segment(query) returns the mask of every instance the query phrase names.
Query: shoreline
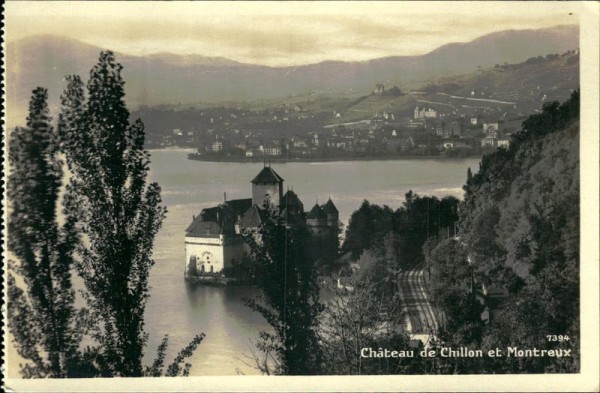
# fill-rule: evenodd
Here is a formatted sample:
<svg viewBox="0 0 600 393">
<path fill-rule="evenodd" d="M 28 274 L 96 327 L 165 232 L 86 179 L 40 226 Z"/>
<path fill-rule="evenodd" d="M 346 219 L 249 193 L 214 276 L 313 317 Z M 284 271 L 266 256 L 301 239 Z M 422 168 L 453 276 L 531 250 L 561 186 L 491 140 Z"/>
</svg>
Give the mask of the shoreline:
<svg viewBox="0 0 600 393">
<path fill-rule="evenodd" d="M 425 156 L 377 156 L 355 157 L 324 157 L 318 158 L 314 157 L 308 158 L 293 158 L 271 157 L 234 158 L 232 157 L 219 157 L 199 156 L 192 153 L 187 158 L 192 161 L 215 162 L 238 163 L 259 163 L 263 162 L 278 163 L 285 163 L 304 162 L 308 163 L 329 162 L 365 161 L 383 161 L 406 160 L 429 160 L 433 159 L 447 161 L 454 161 L 478 158 L 481 159 L 482 155 L 475 155 L 464 157 Z"/>
</svg>

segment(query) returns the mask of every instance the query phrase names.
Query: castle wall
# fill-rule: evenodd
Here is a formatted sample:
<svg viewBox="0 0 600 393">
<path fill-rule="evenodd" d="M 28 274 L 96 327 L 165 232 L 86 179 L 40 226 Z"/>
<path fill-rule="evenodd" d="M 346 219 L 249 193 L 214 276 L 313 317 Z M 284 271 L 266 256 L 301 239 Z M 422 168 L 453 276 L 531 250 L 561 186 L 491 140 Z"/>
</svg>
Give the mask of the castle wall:
<svg viewBox="0 0 600 393">
<path fill-rule="evenodd" d="M 339 215 L 337 214 L 328 214 L 327 217 L 327 226 L 331 228 L 337 229 L 339 221 Z"/>
<path fill-rule="evenodd" d="M 282 196 L 281 193 L 281 188 L 279 184 L 253 184 L 252 189 L 252 203 L 257 205 L 258 207 L 262 208 L 265 199 L 265 195 L 269 195 L 271 200 L 275 205 L 279 206 L 280 200 Z"/>
<path fill-rule="evenodd" d="M 223 250 L 223 263 L 225 269 L 230 268 L 237 263 L 239 264 L 242 260 L 244 249 L 244 242 L 241 236 L 237 235 L 235 236 L 228 236 L 224 243 Z"/>
<path fill-rule="evenodd" d="M 239 236 L 219 235 L 218 236 L 194 237 L 185 237 L 186 251 L 186 272 L 194 271 L 198 274 L 205 273 L 217 273 L 222 272 L 224 268 L 231 267 L 233 261 L 240 262 L 243 254 L 243 247 L 242 240 Z M 193 263 L 195 258 L 196 267 L 190 267 L 190 263 Z"/>
<path fill-rule="evenodd" d="M 223 236 L 219 235 L 220 236 L 208 237 L 185 237 L 186 251 L 186 272 L 195 270 L 196 274 L 201 274 L 203 271 L 210 274 L 212 266 L 212 272 L 214 273 L 222 271 L 224 266 L 223 240 Z M 189 265 L 192 261 L 192 257 L 195 257 L 196 263 L 195 269 L 190 269 Z M 201 270 L 203 266 L 205 270 Z"/>
</svg>

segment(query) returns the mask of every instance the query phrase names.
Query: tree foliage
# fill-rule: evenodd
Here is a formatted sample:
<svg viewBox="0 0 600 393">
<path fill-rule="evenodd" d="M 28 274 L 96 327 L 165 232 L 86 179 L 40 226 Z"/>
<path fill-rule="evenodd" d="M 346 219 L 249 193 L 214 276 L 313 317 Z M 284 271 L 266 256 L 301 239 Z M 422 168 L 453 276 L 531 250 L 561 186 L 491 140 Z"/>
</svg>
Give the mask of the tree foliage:
<svg viewBox="0 0 600 393">
<path fill-rule="evenodd" d="M 477 350 L 481 349 L 484 325 L 481 317 L 484 307 L 472 290 L 472 269 L 468 261 L 467 252 L 459 240 L 452 238 L 434 242 L 435 246 L 427 251 L 427 258 L 430 262 L 430 293 L 435 305 L 444 312 L 438 315 L 438 321 L 441 327 L 437 333 L 438 339 L 443 342 L 445 347 L 465 347 Z M 462 359 L 440 359 L 437 364 L 439 373 L 464 373 L 481 372 L 486 369 L 485 365 L 481 364 L 478 359 L 466 358 Z"/>
<path fill-rule="evenodd" d="M 148 274 L 154 263 L 151 257 L 154 238 L 167 210 L 161 205 L 160 188 L 156 183 L 147 184 L 150 155 L 144 148 L 144 126 L 139 120 L 131 124 L 124 100 L 124 82 L 121 77 L 121 65 L 116 62 L 112 52 L 101 52 L 99 61 L 90 72 L 86 96 L 83 82 L 79 76 L 67 76 L 68 85 L 63 95 L 57 131 L 52 128 L 46 88 L 35 88 L 30 104 L 27 128 L 18 128 L 10 135 L 9 158 L 11 169 L 8 184 L 10 211 L 8 223 L 8 244 L 11 255 L 8 289 L 9 326 L 17 351 L 28 363 L 21 366 L 21 375 L 29 377 L 160 376 L 188 376 L 191 366 L 186 361 L 204 338 L 204 334 L 196 335 L 163 372 L 167 341 L 167 336 L 158 348 L 156 359 L 150 367 L 142 367 L 143 350 L 147 340 L 143 319 L 148 293 Z M 83 280 L 86 289 L 80 291 L 89 308 L 76 309 L 71 277 L 75 270 Z M 68 176 L 63 175 L 63 163 L 58 157 L 62 152 L 68 165 Z M 90 346 L 80 350 L 84 335 Z M 60 199 L 65 210 L 58 211 Z M 65 179 L 69 183 L 62 189 Z"/>
<path fill-rule="evenodd" d="M 477 173 L 468 177 L 465 187 L 465 198 L 460 207 L 460 241 L 453 244 L 441 243 L 432 251 L 431 262 L 434 273 L 432 280 L 438 288 L 435 297 L 448 316 L 458 315 L 454 323 L 448 323 L 445 327 L 447 334 L 456 338 L 463 344 L 476 341 L 484 350 L 498 347 L 517 346 L 528 348 L 553 349 L 558 345 L 546 340 L 545 333 L 568 335 L 572 340 L 558 344 L 565 348 L 573 349 L 574 357 L 557 360 L 551 358 L 505 359 L 484 364 L 481 371 L 505 372 L 539 372 L 562 371 L 573 372 L 578 370 L 579 298 L 579 92 L 574 92 L 569 100 L 561 105 L 557 102 L 545 103 L 541 113 L 529 117 L 522 125 L 522 131 L 514 136 L 508 149 L 500 149 L 495 153 L 484 156 Z M 471 291 L 467 278 L 467 260 L 471 262 L 473 278 L 477 283 L 476 288 L 503 288 L 508 292 L 500 304 L 489 303 L 494 299 L 487 296 L 485 301 L 492 309 L 492 321 L 476 334 L 464 334 L 475 320 L 459 316 L 465 309 L 458 306 L 459 297 L 466 298 Z"/>
<path fill-rule="evenodd" d="M 405 201 L 402 207 L 395 212 L 394 229 L 398 236 L 398 242 L 397 246 L 400 263 L 405 267 L 425 261 L 421 246 L 431 237 L 444 238 L 456 235 L 454 225 L 458 218 L 458 200 L 450 195 L 440 199 L 436 197 L 428 196 L 422 197 L 410 191 L 405 196 Z"/>
<path fill-rule="evenodd" d="M 78 256 L 76 267 L 85 284 L 84 297 L 89 307 L 92 320 L 98 322 L 92 326 L 92 337 L 98 345 L 95 352 L 95 361 L 102 376 L 141 376 L 144 372 L 142 361 L 144 347 L 147 341 L 143 317 L 148 294 L 148 275 L 154 263 L 151 257 L 154 238 L 160 227 L 167 210 L 161 205 L 160 188 L 157 183 L 147 184 L 150 154 L 144 150 L 144 126 L 140 120 L 129 124 L 129 114 L 124 101 L 124 82 L 121 76 L 122 66 L 116 62 L 111 51 L 100 53 L 99 62 L 92 68 L 87 86 L 87 98 L 82 80 L 77 76 L 67 77 L 68 85 L 62 97 L 62 107 L 58 128 L 62 149 L 65 153 L 71 175 L 67 189 L 68 210 L 71 217 L 76 217 L 81 238 L 77 248 Z M 184 351 L 167 373 L 186 372 L 190 369 L 178 365 L 192 352 Z M 153 376 L 161 370 L 161 346 L 155 365 L 150 372 Z M 201 339 L 197 337 L 191 344 L 194 349 Z"/>
<path fill-rule="evenodd" d="M 262 294 L 253 299 L 247 299 L 248 305 L 263 316 L 272 328 L 273 332 L 262 332 L 260 341 L 257 345 L 260 350 L 272 357 L 271 367 L 264 361 L 262 371 L 269 374 L 300 375 L 310 375 L 319 374 L 322 369 L 322 355 L 317 336 L 317 328 L 318 318 L 323 308 L 319 301 L 319 289 L 317 283 L 314 262 L 307 254 L 307 242 L 309 234 L 305 226 L 288 227 L 276 211 L 267 211 L 265 221 L 257 233 L 247 233 L 244 237 L 251 250 L 252 264 L 252 273 Z"/>
<path fill-rule="evenodd" d="M 455 235 L 454 223 L 458 220 L 458 199 L 448 196 L 441 199 L 430 196 L 421 197 L 410 190 L 405 196 L 404 204 L 394 211 L 390 207 L 371 204 L 365 200 L 358 209 L 352 214 L 346 233 L 343 249 L 352 252 L 353 258 L 358 258 L 364 250 L 372 250 L 380 257 L 391 247 L 397 267 L 414 265 L 423 261 L 422 246 L 429 237 L 446 237 Z"/>
<path fill-rule="evenodd" d="M 167 377 L 185 376 L 189 376 L 189 374 L 192 364 L 184 361 L 191 357 L 198 346 L 206 336 L 202 333 L 195 336 L 191 342 L 184 348 L 180 351 L 171 364 L 167 366 L 166 373 L 164 370 L 164 362 L 168 345 L 168 334 L 164 336 L 164 337 L 157 349 L 157 355 L 151 366 L 146 366 L 144 372 L 144 376 L 154 377 L 169 376 Z"/>
<path fill-rule="evenodd" d="M 392 230 L 392 217 L 393 211 L 387 206 L 380 206 L 372 204 L 368 201 L 364 200 L 359 209 L 354 212 L 350 218 L 343 247 L 344 250 L 352 252 L 352 255 L 355 259 L 359 257 L 363 251 L 369 249 L 378 243 L 388 232 Z"/>
<path fill-rule="evenodd" d="M 397 300 L 390 303 L 381 290 L 376 287 L 382 283 L 375 283 L 371 278 L 367 277 L 352 282 L 352 291 L 336 291 L 326 302 L 319 327 L 319 335 L 324 357 L 324 373 L 335 375 L 374 375 L 403 374 L 413 372 L 419 369 L 418 358 L 415 349 L 409 347 L 409 338 L 401 329 L 403 315 L 401 309 L 401 305 Z M 401 351 L 414 351 L 415 358 L 371 358 L 362 356 L 363 348 L 371 348 L 375 351 L 379 348 L 386 348 Z"/>
<path fill-rule="evenodd" d="M 75 294 L 72 286 L 70 269 L 73 263 L 74 223 L 69 217 L 59 225 L 59 197 L 62 175 L 61 163 L 58 157 L 56 135 L 52 126 L 47 101 L 47 89 L 38 87 L 33 92 L 29 107 L 27 127 L 14 130 L 10 136 L 8 157 L 11 169 L 8 179 L 7 195 L 10 202 L 10 211 L 8 219 L 8 248 L 16 260 L 12 265 L 8 277 L 8 305 L 9 327 L 19 354 L 31 363 L 22 366 L 22 375 L 26 377 L 61 377 L 85 375 L 80 357 L 79 345 L 81 338 L 79 326 L 82 314 L 76 311 L 74 304 Z"/>
</svg>

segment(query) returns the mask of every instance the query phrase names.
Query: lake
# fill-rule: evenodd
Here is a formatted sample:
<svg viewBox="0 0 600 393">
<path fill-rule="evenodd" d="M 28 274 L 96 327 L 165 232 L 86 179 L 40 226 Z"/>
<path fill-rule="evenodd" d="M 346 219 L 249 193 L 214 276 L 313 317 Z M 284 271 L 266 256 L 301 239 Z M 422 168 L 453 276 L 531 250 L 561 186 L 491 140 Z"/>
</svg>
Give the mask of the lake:
<svg viewBox="0 0 600 393">
<path fill-rule="evenodd" d="M 244 298 L 255 296 L 257 290 L 251 287 L 187 287 L 184 280 L 185 253 L 184 232 L 192 219 L 203 208 L 213 206 L 223 201 L 225 191 L 227 199 L 251 198 L 251 180 L 263 168 L 263 163 L 230 163 L 193 161 L 187 159 L 187 154 L 193 150 L 153 150 L 150 179 L 159 183 L 162 188 L 162 199 L 169 212 L 155 241 L 154 256 L 156 263 L 151 272 L 150 279 L 151 290 L 146 312 L 145 327 L 149 335 L 145 364 L 149 364 L 155 356 L 156 349 L 165 334 L 170 335 L 166 364 L 199 332 L 207 335 L 191 359 L 191 375 L 215 375 L 258 374 L 253 367 L 252 350 L 259 331 L 267 328 L 266 322 L 244 305 Z M 425 159 L 372 161 L 306 162 L 273 164 L 273 169 L 285 179 L 284 188 L 293 187 L 307 211 L 317 202 L 322 205 L 330 196 L 340 212 L 340 219 L 346 226 L 352 212 L 356 210 L 364 199 L 376 204 L 386 204 L 395 209 L 402 205 L 405 193 L 411 190 L 417 194 L 439 196 L 452 195 L 460 198 L 468 166 L 477 171 L 480 159 L 452 160 Z"/>
</svg>

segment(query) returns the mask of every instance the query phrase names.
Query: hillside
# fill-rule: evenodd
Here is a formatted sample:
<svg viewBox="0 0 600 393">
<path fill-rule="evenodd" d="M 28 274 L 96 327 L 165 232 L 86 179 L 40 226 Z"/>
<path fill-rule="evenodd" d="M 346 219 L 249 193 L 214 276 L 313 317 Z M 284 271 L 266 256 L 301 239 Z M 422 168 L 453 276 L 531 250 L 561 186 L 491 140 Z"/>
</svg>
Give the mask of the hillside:
<svg viewBox="0 0 600 393">
<path fill-rule="evenodd" d="M 367 118 L 371 118 L 376 113 L 380 113 L 386 111 L 398 114 L 408 114 L 412 112 L 417 104 L 417 100 L 413 97 L 409 95 L 404 95 L 397 97 L 384 96 L 371 94 L 357 103 L 346 108 L 342 113 L 342 117 L 337 121 L 340 122 L 354 121 Z"/>
<path fill-rule="evenodd" d="M 441 78 L 435 83 L 423 88 L 430 92 L 444 93 L 451 98 L 466 97 L 462 100 L 471 100 L 471 105 L 479 103 L 484 105 L 489 104 L 509 105 L 513 103 L 521 107 L 523 112 L 537 110 L 543 102 L 556 100 L 561 101 L 566 101 L 573 90 L 579 86 L 579 55 L 577 50 L 558 54 L 548 54 L 544 56 L 532 57 L 523 62 L 516 64 L 498 64 L 488 69 L 483 69 L 473 73 L 459 76 Z M 449 103 L 453 101 L 446 99 Z"/>
<path fill-rule="evenodd" d="M 465 198 L 460 207 L 460 238 L 442 241 L 430 254 L 431 278 L 434 299 L 447 315 L 447 322 L 442 337 L 447 344 L 478 347 L 484 350 L 514 346 L 522 348 L 569 349 L 573 351 L 572 357 L 563 359 L 549 357 L 516 359 L 506 357 L 483 363 L 481 372 L 577 372 L 579 368 L 579 201 L 579 93 L 575 92 L 569 100 L 560 106 L 557 102 L 545 104 L 541 113 L 529 117 L 523 124 L 523 131 L 514 135 L 509 148 L 484 156 L 476 174 L 468 177 L 465 189 Z M 546 332 L 569 336 L 564 342 L 551 342 L 546 337 Z M 466 362 L 457 369 L 473 367 Z M 487 325 L 480 320 L 480 315 L 490 321 Z"/>
<path fill-rule="evenodd" d="M 395 84 L 405 89 L 422 85 L 425 81 L 446 76 L 464 74 L 480 67 L 489 67 L 499 63 L 516 63 L 533 56 L 564 51 L 578 47 L 579 33 L 577 26 L 560 26 L 552 28 L 535 30 L 512 30 L 487 35 L 467 43 L 449 44 L 422 56 L 402 56 L 377 59 L 363 62 L 330 62 L 292 67 L 270 67 L 237 63 L 231 60 L 198 56 L 182 56 L 167 54 L 144 56 L 117 55 L 117 60 L 123 64 L 129 106 L 169 104 L 184 106 L 195 105 L 203 102 L 214 103 L 226 101 L 240 102 L 279 98 L 301 94 L 356 94 L 371 89 L 376 83 Z M 49 90 L 51 112 L 55 112 L 63 86 L 63 75 L 77 73 L 85 77 L 97 58 L 100 48 L 55 36 L 41 36 L 8 43 L 6 49 L 8 125 L 23 118 L 30 93 L 35 86 L 46 86 Z"/>
<path fill-rule="evenodd" d="M 331 123 L 341 123 L 369 118 L 375 113 L 387 111 L 398 116 L 410 116 L 417 105 L 431 108 L 440 113 L 459 113 L 469 109 L 473 111 L 478 110 L 482 113 L 496 113 L 500 116 L 506 113 L 513 117 L 524 117 L 539 110 L 544 102 L 553 100 L 564 101 L 570 96 L 571 92 L 579 86 L 579 53 L 574 50 L 558 54 L 549 54 L 530 58 L 523 62 L 515 64 L 505 63 L 458 76 L 440 78 L 404 95 L 396 96 L 370 94 L 351 101 L 340 111 L 341 117 L 331 119 Z"/>
</svg>

